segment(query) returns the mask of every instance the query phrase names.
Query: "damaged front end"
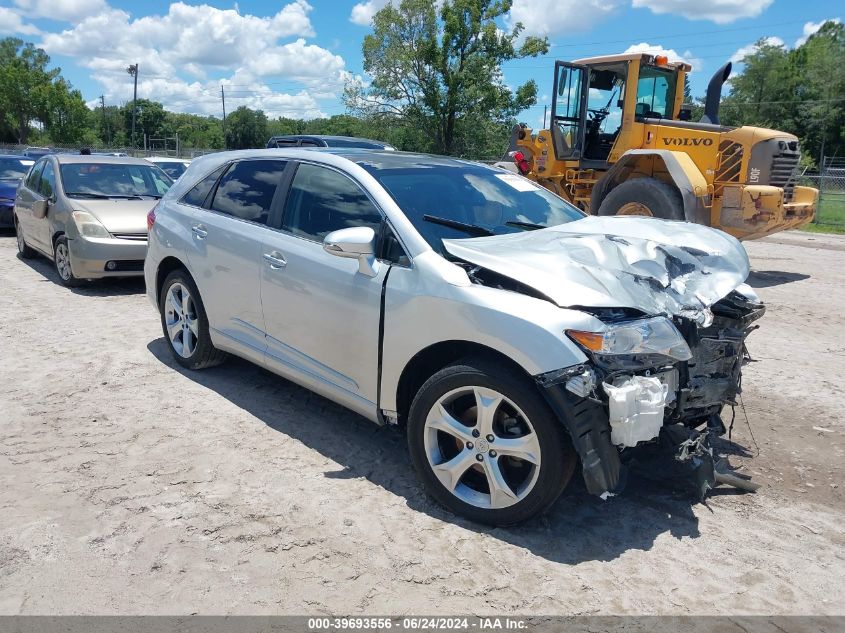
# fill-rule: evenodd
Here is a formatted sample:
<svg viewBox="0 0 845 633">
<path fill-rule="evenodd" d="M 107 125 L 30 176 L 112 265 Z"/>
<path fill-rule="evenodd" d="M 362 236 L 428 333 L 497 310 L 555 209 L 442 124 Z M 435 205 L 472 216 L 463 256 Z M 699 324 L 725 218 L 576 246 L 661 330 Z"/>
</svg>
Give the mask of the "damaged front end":
<svg viewBox="0 0 845 633">
<path fill-rule="evenodd" d="M 442 242 L 449 254 L 464 265 L 472 282 L 549 301 L 557 306 L 590 314 L 603 324 L 594 331 L 566 330 L 566 335 L 584 352 L 589 362 L 535 376 L 548 401 L 570 433 L 582 463 L 587 490 L 600 495 L 617 491 L 624 482 L 625 466 L 653 451 L 671 452 L 673 468 L 653 468 L 674 473 L 675 467 L 691 476 L 700 497 L 721 478 L 710 443 L 711 436 L 726 433 L 720 415 L 724 405 L 734 406 L 741 389 L 741 368 L 748 359 L 744 341 L 766 309 L 745 282 L 750 271 L 747 253 L 736 239 L 720 231 L 695 224 L 631 217 L 591 217 L 541 230 Z"/>
<path fill-rule="evenodd" d="M 569 334 L 585 351 L 590 359 L 589 363 L 537 376 L 537 381 L 550 405 L 568 427 L 575 447 L 581 457 L 585 482 L 589 492 L 600 495 L 617 492 L 624 486 L 626 465 L 638 465 L 641 473 L 660 472 L 662 476 L 683 481 L 696 498 L 702 499 L 718 481 L 740 484 L 744 481 L 726 470 L 711 447 L 711 436 L 722 436 L 726 431 L 720 416 L 724 405 L 735 406 L 741 389 L 742 367 L 749 359 L 745 343 L 747 335 L 758 326 L 752 324 L 763 315 L 765 308 L 748 287 L 740 287 L 704 311 L 676 315 L 670 320 L 686 348 L 670 347 L 659 353 L 602 354 L 598 341 L 590 341 L 576 333 Z M 630 312 L 603 309 L 587 310 L 610 325 L 630 323 Z"/>
</svg>

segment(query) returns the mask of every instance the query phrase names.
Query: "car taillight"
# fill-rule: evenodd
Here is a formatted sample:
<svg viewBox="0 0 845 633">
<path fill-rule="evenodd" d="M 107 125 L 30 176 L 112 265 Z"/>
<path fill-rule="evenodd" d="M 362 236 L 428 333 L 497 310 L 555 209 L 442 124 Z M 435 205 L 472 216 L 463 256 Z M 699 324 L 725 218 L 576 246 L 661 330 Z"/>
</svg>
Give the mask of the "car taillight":
<svg viewBox="0 0 845 633">
<path fill-rule="evenodd" d="M 147 213 L 147 224 L 148 232 L 152 230 L 156 219 L 156 209 L 158 205 L 157 204 Z"/>
<path fill-rule="evenodd" d="M 519 170 L 521 174 L 526 175 L 530 170 L 530 165 L 524 153 L 520 151 L 510 152 L 510 155 L 514 161 Z"/>
</svg>

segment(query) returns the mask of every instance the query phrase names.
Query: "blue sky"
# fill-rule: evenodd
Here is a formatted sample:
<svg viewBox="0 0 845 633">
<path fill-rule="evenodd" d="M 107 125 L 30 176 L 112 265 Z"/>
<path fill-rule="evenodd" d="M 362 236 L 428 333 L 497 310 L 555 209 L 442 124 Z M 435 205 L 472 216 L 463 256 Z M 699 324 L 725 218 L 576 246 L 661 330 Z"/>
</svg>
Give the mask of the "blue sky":
<svg viewBox="0 0 845 633">
<path fill-rule="evenodd" d="M 318 0 L 171 2 L 160 0 L 0 0 L 0 35 L 15 35 L 45 48 L 55 63 L 92 106 L 102 93 L 109 105 L 131 99 L 131 78 L 123 68 L 137 61 L 140 66 L 139 96 L 162 101 L 169 110 L 221 115 L 220 86 L 225 86 L 227 111 L 243 105 L 262 108 L 271 116 L 312 117 L 342 113 L 342 84 L 350 77 L 363 76 L 361 46 L 373 13 L 389 0 Z M 536 128 L 550 94 L 553 59 L 567 59 L 625 51 L 632 47 L 666 51 L 693 64 L 692 84 L 694 95 L 702 94 L 712 72 L 727 59 L 741 57 L 761 37 L 790 48 L 825 20 L 845 17 L 842 3 L 829 0 L 547 0 L 514 0 L 512 11 L 502 21 L 503 29 L 521 20 L 529 33 L 548 36 L 552 47 L 547 57 L 513 61 L 504 67 L 505 80 L 512 88 L 533 77 L 538 82 L 540 102 L 519 117 Z"/>
</svg>

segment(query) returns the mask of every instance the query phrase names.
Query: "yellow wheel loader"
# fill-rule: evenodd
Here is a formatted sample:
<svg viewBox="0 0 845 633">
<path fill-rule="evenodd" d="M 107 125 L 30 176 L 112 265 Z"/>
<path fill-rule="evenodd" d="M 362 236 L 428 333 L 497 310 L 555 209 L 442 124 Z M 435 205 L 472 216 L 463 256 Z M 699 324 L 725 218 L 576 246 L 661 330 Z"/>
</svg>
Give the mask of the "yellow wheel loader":
<svg viewBox="0 0 845 633">
<path fill-rule="evenodd" d="M 754 239 L 811 221 L 818 203 L 818 190 L 795 184 L 800 153 L 798 138 L 785 132 L 745 126 L 737 128 L 720 125 L 718 114 L 722 86 L 732 70 L 730 62 L 721 67 L 709 82 L 702 121 L 692 122 L 690 109 L 683 107 L 685 76 L 692 68 L 684 62 L 671 62 L 664 56 L 637 53 L 597 57 L 556 64 L 550 128 L 534 134 L 524 123 L 514 128 L 508 153 L 517 171 L 569 200 L 584 211 L 599 215 L 640 215 L 693 222 L 719 228 L 741 239 Z"/>
</svg>

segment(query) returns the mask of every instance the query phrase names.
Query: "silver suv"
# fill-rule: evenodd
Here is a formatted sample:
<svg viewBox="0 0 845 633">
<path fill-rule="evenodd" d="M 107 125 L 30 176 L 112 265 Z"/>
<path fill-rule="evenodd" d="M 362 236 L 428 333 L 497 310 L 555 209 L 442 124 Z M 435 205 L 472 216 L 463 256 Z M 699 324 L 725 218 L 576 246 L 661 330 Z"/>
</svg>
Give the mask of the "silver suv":
<svg viewBox="0 0 845 633">
<path fill-rule="evenodd" d="M 591 218 L 545 189 L 517 175 L 463 160 L 385 151 L 276 149 L 223 153 L 197 159 L 148 216 L 151 228 L 145 273 L 149 297 L 159 311 L 164 335 L 177 362 L 192 370 L 216 365 L 229 353 L 249 359 L 380 424 L 406 424 L 410 458 L 429 492 L 452 511 L 478 521 L 500 525 L 522 521 L 548 508 L 560 495 L 580 463 L 587 490 L 600 496 L 620 490 L 631 454 L 666 450 L 678 477 L 689 474 L 700 496 L 715 482 L 710 434 L 724 432 L 718 413 L 737 396 L 749 325 L 764 309 L 744 281 L 750 268 L 741 243 L 722 232 L 695 225 L 644 218 Z"/>
</svg>

